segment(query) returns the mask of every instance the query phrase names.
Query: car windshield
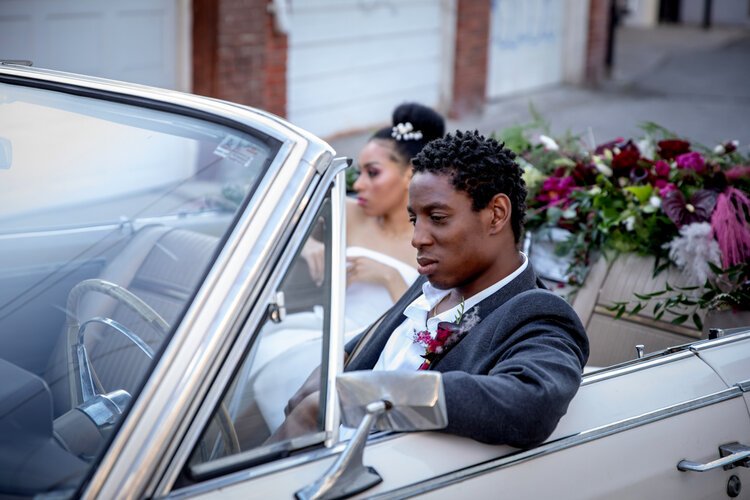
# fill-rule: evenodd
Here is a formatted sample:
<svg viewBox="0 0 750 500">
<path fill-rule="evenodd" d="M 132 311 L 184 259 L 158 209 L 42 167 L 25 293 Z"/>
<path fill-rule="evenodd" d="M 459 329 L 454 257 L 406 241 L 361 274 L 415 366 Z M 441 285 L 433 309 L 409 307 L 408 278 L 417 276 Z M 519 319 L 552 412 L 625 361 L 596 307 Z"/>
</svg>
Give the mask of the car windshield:
<svg viewBox="0 0 750 500">
<path fill-rule="evenodd" d="M 117 424 L 137 396 L 155 361 L 204 278 L 239 211 L 279 149 L 280 142 L 266 135 L 160 109 L 155 104 L 137 105 L 56 90 L 0 83 L 0 381 L 0 496 L 23 496 L 52 491 L 74 491 L 102 454 Z"/>
</svg>

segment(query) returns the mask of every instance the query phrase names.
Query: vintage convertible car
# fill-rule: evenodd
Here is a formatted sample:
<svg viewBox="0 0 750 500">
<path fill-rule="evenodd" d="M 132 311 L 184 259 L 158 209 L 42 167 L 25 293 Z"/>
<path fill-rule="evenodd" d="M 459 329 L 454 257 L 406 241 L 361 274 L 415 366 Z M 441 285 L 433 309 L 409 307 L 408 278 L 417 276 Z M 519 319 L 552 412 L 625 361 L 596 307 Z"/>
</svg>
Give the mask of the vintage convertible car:
<svg viewBox="0 0 750 500">
<path fill-rule="evenodd" d="M 587 370 L 580 391 L 550 439 L 528 450 L 483 444 L 437 431 L 446 421 L 439 373 L 355 373 L 342 375 L 344 341 L 353 334 L 344 330 L 344 171 L 348 163 L 322 141 L 274 116 L 238 105 L 180 93 L 0 63 L 0 497 L 117 498 L 164 497 L 282 498 L 389 497 L 721 498 L 748 494 L 750 442 L 750 328 L 715 333 L 712 338 L 649 354 L 618 365 Z M 318 433 L 284 436 L 278 432 L 289 396 L 318 364 L 322 388 Z M 312 281 L 300 252 L 310 237 L 326 246 L 326 273 L 322 285 Z M 358 429 L 342 432 L 341 422 Z"/>
</svg>

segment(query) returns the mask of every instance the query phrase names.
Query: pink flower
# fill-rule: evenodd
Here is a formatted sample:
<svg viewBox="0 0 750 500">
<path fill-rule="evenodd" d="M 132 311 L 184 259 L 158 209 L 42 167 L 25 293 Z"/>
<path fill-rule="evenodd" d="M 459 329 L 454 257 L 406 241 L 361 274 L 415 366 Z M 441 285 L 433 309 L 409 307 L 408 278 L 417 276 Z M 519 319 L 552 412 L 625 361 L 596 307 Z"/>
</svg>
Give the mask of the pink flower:
<svg viewBox="0 0 750 500">
<path fill-rule="evenodd" d="M 700 153 L 696 152 L 690 152 L 677 156 L 676 161 L 679 168 L 692 170 L 697 173 L 701 173 L 706 170 L 706 166 L 705 161 Z"/>
<path fill-rule="evenodd" d="M 669 163 L 663 160 L 658 160 L 654 165 L 654 172 L 658 177 L 667 178 L 670 172 L 670 167 Z"/>
<path fill-rule="evenodd" d="M 658 179 L 655 185 L 659 188 L 659 193 L 662 198 L 665 198 L 670 192 L 678 190 L 675 184 L 666 182 L 662 179 Z"/>
<path fill-rule="evenodd" d="M 546 203 L 556 203 L 567 198 L 570 193 L 576 185 L 575 179 L 571 176 L 566 176 L 564 177 L 549 177 L 544 182 L 541 190 L 537 198 L 540 201 Z"/>
</svg>

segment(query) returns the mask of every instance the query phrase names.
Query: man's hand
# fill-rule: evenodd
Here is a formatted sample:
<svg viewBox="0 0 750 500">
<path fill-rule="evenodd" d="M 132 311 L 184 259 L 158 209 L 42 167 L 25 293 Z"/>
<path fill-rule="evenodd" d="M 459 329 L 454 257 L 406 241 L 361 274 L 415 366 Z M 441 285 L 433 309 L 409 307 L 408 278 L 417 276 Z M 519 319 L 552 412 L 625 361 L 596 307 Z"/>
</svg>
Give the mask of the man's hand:
<svg viewBox="0 0 750 500">
<path fill-rule="evenodd" d="M 325 245 L 313 238 L 309 238 L 306 242 L 302 250 L 301 255 L 307 263 L 310 273 L 312 279 L 317 286 L 320 286 L 323 282 L 325 271 Z"/>
<path fill-rule="evenodd" d="M 320 390 L 321 374 L 321 367 L 319 366 L 312 371 L 312 372 L 300 388 L 290 399 L 285 407 L 284 412 L 287 417 L 291 414 L 296 407 L 311 394 Z"/>
<path fill-rule="evenodd" d="M 316 391 L 309 394 L 297 403 L 289 413 L 284 421 L 276 430 L 264 443 L 267 444 L 278 442 L 313 433 L 318 431 L 318 424 L 320 392 Z"/>
</svg>

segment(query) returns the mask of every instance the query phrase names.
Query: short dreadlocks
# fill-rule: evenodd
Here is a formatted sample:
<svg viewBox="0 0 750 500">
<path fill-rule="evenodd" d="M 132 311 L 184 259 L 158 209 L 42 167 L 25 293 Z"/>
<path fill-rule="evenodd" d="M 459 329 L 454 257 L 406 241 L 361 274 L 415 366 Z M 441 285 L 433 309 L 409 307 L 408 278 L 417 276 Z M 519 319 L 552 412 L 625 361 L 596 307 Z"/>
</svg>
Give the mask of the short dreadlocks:
<svg viewBox="0 0 750 500">
<path fill-rule="evenodd" d="M 494 139 L 483 137 L 478 131 L 456 132 L 428 143 L 412 160 L 414 173 L 422 172 L 450 176 L 455 189 L 466 192 L 473 201 L 473 210 L 478 211 L 486 207 L 494 196 L 499 193 L 506 194 L 512 203 L 511 223 L 516 243 L 519 242 L 525 218 L 526 205 L 525 200 L 527 192 L 522 176 L 522 170 L 514 160 L 515 154 Z"/>
</svg>

